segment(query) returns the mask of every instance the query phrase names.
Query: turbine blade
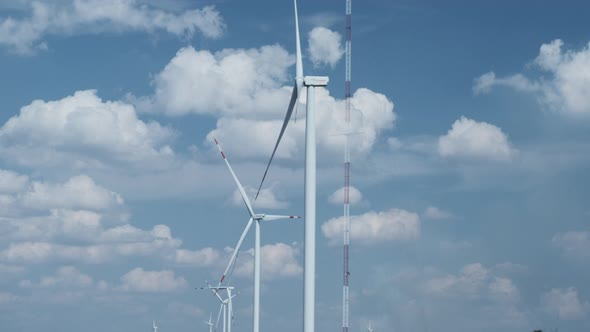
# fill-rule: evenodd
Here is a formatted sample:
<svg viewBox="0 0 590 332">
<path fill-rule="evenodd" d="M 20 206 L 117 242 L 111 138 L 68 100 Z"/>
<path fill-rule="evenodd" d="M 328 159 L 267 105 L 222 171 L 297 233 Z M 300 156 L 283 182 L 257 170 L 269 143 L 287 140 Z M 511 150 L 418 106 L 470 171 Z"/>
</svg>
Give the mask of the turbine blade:
<svg viewBox="0 0 590 332">
<path fill-rule="evenodd" d="M 251 204 L 244 189 L 232 168 L 227 159 L 227 158 L 218 141 L 214 138 L 215 143 L 219 150 L 225 162 L 228 167 L 231 174 L 237 186 L 241 196 L 251 217 L 252 215 L 253 217 L 254 213 Z"/>
<path fill-rule="evenodd" d="M 221 315 L 224 304 L 222 303 L 220 306 L 220 308 L 217 319 L 215 326 L 215 330 L 217 330 L 217 326 L 218 327 Z"/>
<path fill-rule="evenodd" d="M 235 259 L 244 239 L 250 228 L 253 222 L 253 218 L 250 218 L 249 221 L 246 226 L 242 233 L 240 238 L 233 252 L 229 262 L 219 282 L 219 288 L 225 279 L 227 274 L 231 267 Z"/>
<path fill-rule="evenodd" d="M 289 121 L 293 112 L 294 107 L 298 99 L 298 95 L 297 82 L 293 89 L 292 95 L 284 121 L 277 140 L 269 161 L 268 163 L 261 182 L 258 189 L 255 199 L 256 200 L 259 194 L 269 169 L 278 147 L 285 131 Z"/>
<path fill-rule="evenodd" d="M 295 21 L 296 35 L 296 72 L 295 83 L 288 109 L 278 138 L 259 187 L 255 199 L 256 200 L 259 194 L 277 149 L 294 109 L 297 104 L 302 91 L 304 82 L 303 71 L 302 57 L 299 26 L 298 19 L 297 0 L 294 0 Z"/>
<path fill-rule="evenodd" d="M 303 71 L 302 58 L 300 40 L 300 36 L 298 18 L 297 0 L 294 0 L 295 19 L 296 35 L 296 79 L 300 79 L 303 80 Z M 298 84 L 298 92 L 300 92 L 300 87 Z"/>
<path fill-rule="evenodd" d="M 299 219 L 302 217 L 300 216 L 295 216 L 277 215 L 265 215 L 262 220 L 267 221 L 277 220 L 284 219 Z"/>
</svg>

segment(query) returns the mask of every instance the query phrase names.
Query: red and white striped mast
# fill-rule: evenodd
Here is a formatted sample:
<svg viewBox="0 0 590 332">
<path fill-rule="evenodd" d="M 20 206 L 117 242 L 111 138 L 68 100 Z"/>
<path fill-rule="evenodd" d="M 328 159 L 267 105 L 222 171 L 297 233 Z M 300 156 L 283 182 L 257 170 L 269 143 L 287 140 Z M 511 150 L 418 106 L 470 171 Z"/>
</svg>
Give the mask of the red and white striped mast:
<svg viewBox="0 0 590 332">
<path fill-rule="evenodd" d="M 343 327 L 343 332 L 348 332 L 349 328 L 349 278 L 350 274 L 349 269 L 349 250 L 350 216 L 349 194 L 350 182 L 350 156 L 349 139 L 350 131 L 351 85 L 351 34 L 352 30 L 351 13 L 351 0 L 346 0 L 346 34 L 345 57 L 345 118 L 346 126 L 344 164 L 344 219 L 345 223 L 344 228 L 343 257 Z"/>
</svg>

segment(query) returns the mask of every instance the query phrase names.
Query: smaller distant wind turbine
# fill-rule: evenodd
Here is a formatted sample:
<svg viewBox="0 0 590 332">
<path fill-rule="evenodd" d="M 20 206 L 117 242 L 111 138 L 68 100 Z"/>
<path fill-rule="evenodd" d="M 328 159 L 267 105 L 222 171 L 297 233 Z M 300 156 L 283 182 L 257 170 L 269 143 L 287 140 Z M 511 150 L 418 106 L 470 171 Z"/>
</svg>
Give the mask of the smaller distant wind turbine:
<svg viewBox="0 0 590 332">
<path fill-rule="evenodd" d="M 208 321 L 205 321 L 203 322 L 209 326 L 209 332 L 213 332 L 213 328 L 214 324 L 212 322 L 212 315 L 210 312 L 210 316 Z"/>
<path fill-rule="evenodd" d="M 153 322 L 153 332 L 157 332 L 158 326 L 156 324 L 155 319 Z"/>
<path fill-rule="evenodd" d="M 222 149 L 217 139 L 214 139 L 215 143 L 219 150 L 236 184 L 243 201 L 249 214 L 250 218 L 233 252 L 229 262 L 219 282 L 220 287 L 226 277 L 226 276 L 233 264 L 237 254 L 239 251 L 243 241 L 251 226 L 254 221 L 256 222 L 255 229 L 254 267 L 254 303 L 253 328 L 253 332 L 259 332 L 260 284 L 260 222 L 284 219 L 298 219 L 302 217 L 298 216 L 275 215 L 263 214 L 256 214 L 253 209 L 250 201 L 243 187 L 229 163 L 226 155 Z"/>
<path fill-rule="evenodd" d="M 371 324 L 370 321 L 367 329 L 368 332 L 373 332 L 375 331 L 371 328 Z"/>
<path fill-rule="evenodd" d="M 232 294 L 234 288 L 233 286 L 219 287 L 214 287 L 207 283 L 208 287 L 202 287 L 199 289 L 207 289 L 211 290 L 221 303 L 220 312 L 219 311 L 216 327 L 219 322 L 219 317 L 223 311 L 223 332 L 231 332 L 233 320 L 233 298 L 238 294 Z M 219 290 L 226 290 L 227 298 L 223 299 L 219 294 Z M 210 329 L 211 331 L 211 324 Z"/>
</svg>

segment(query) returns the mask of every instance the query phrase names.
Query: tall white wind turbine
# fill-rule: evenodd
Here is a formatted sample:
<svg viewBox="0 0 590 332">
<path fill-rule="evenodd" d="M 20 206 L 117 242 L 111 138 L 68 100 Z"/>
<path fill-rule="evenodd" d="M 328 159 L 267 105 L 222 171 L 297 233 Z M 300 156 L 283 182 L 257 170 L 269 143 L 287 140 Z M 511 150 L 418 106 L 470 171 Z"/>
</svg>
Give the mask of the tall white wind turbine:
<svg viewBox="0 0 590 332">
<path fill-rule="evenodd" d="M 259 332 L 260 297 L 260 222 L 284 219 L 299 219 L 299 216 L 274 215 L 264 214 L 256 214 L 253 209 L 249 199 L 242 185 L 233 170 L 227 159 L 226 155 L 222 149 L 217 139 L 214 139 L 215 143 L 219 150 L 232 176 L 249 214 L 250 218 L 235 248 L 225 271 L 220 280 L 219 285 L 222 284 L 228 272 L 234 263 L 236 256 L 240 249 L 243 241 L 251 226 L 254 220 L 256 222 L 255 229 L 254 271 L 254 281 L 253 332 Z"/>
<path fill-rule="evenodd" d="M 316 146 L 315 113 L 315 92 L 317 87 L 326 87 L 329 81 L 328 77 L 310 76 L 304 76 L 303 70 L 297 7 L 297 0 L 294 0 L 296 47 L 296 72 L 295 83 L 291 98 L 283 124 L 257 193 L 259 193 L 286 128 L 304 86 L 307 90 L 306 117 L 305 164 L 305 191 L 304 270 L 303 332 L 314 332 L 315 326 L 315 262 L 316 240 Z"/>
</svg>

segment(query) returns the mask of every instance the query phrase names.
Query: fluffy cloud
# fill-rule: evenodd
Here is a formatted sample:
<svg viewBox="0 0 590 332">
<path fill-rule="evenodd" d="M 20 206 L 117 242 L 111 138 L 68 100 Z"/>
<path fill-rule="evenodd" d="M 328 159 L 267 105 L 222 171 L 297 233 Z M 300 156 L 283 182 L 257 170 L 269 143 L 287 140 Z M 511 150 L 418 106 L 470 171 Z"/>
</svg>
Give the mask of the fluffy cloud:
<svg viewBox="0 0 590 332">
<path fill-rule="evenodd" d="M 66 208 L 70 209 L 77 208 L 95 210 L 106 210 L 119 206 L 124 203 L 122 197 L 118 194 L 96 185 L 90 177 L 83 175 L 73 177 L 62 184 L 51 184 L 39 182 L 33 182 L 30 191 L 26 192 L 20 197 L 24 206 L 36 209 Z"/>
<path fill-rule="evenodd" d="M 157 271 L 147 271 L 141 268 L 135 268 L 121 277 L 121 284 L 120 289 L 127 291 L 137 292 L 160 293 L 173 292 L 181 290 L 187 287 L 188 283 L 184 278 L 179 276 L 177 277 L 174 272 L 169 270 Z"/>
<path fill-rule="evenodd" d="M 514 284 L 511 279 L 506 278 L 502 277 L 494 277 L 490 284 L 489 283 L 488 289 L 490 293 L 494 298 L 502 300 L 508 300 L 510 301 L 519 299 L 519 292 L 517 288 Z"/>
<path fill-rule="evenodd" d="M 207 135 L 208 140 L 212 141 L 212 137 L 216 137 L 224 142 L 226 149 L 238 156 L 246 158 L 262 157 L 266 159 L 273 148 L 284 119 L 284 114 L 289 97 L 285 96 L 283 100 L 285 106 L 276 109 L 280 110 L 273 120 L 259 120 L 230 117 L 223 117 L 217 121 L 217 128 Z M 354 119 L 349 131 L 360 133 L 351 139 L 351 154 L 362 157 L 371 151 L 381 133 L 393 127 L 396 117 L 393 111 L 394 105 L 386 96 L 367 89 L 361 88 L 356 91 L 351 99 L 352 115 Z M 317 89 L 316 94 L 316 109 L 317 146 L 320 155 L 327 153 L 334 155 L 341 155 L 343 150 L 344 142 L 343 136 L 337 135 L 345 132 L 344 101 L 335 99 L 326 89 Z M 277 151 L 276 158 L 291 159 L 303 156 L 304 144 L 305 122 L 300 115 L 305 112 L 304 97 L 299 106 L 299 120 L 290 123 L 281 142 L 281 146 Z M 231 150 L 239 145 L 240 149 Z M 245 146 L 243 142 L 250 142 Z"/>
<path fill-rule="evenodd" d="M 419 267 L 393 267 L 385 265 L 372 269 L 370 279 L 365 283 L 369 286 L 363 290 L 364 295 L 374 299 L 386 298 L 387 302 L 378 302 L 381 308 L 378 314 L 385 314 L 392 311 L 402 313 L 402 317 L 391 322 L 400 326 L 406 326 L 410 329 L 420 330 L 425 328 L 420 320 L 427 320 L 428 326 L 435 326 L 442 331 L 455 331 L 459 325 L 462 331 L 512 330 L 517 331 L 530 329 L 537 320 L 531 310 L 527 308 L 526 297 L 522 296 L 517 284 L 509 277 L 500 272 L 497 267 L 488 267 L 478 262 L 460 267 L 458 271 L 441 270 L 433 266 Z M 387 286 L 397 285 L 393 288 Z M 491 321 L 494 326 L 490 326 Z"/>
<path fill-rule="evenodd" d="M 315 67 L 319 67 L 324 65 L 328 65 L 333 68 L 343 56 L 344 52 L 341 45 L 342 36 L 339 33 L 323 27 L 315 27 L 309 34 L 309 38 L 308 38 L 310 58 Z"/>
<path fill-rule="evenodd" d="M 260 250 L 261 266 L 261 278 L 269 280 L 281 277 L 296 277 L 302 274 L 303 269 L 297 258 L 299 254 L 297 249 L 284 243 L 278 243 L 261 246 Z M 254 249 L 247 250 L 248 255 L 241 255 L 235 271 L 238 276 L 253 277 L 253 259 Z"/>
<path fill-rule="evenodd" d="M 29 180 L 27 176 L 16 173 L 12 171 L 4 170 L 0 170 L 0 193 L 4 194 L 9 193 L 7 194 L 18 192 L 24 189 L 24 187 L 28 184 Z"/>
<path fill-rule="evenodd" d="M 0 45 L 19 53 L 31 53 L 39 49 L 47 49 L 47 44 L 41 40 L 48 35 L 73 35 L 87 33 L 98 33 L 108 31 L 116 32 L 125 31 L 141 31 L 150 32 L 163 31 L 178 36 L 190 37 L 197 31 L 210 38 L 219 38 L 226 27 L 219 13 L 212 7 L 205 7 L 201 9 L 187 10 L 177 15 L 173 13 L 145 5 L 136 0 L 70 0 L 50 3 L 34 1 L 30 3 L 31 13 L 29 17 L 17 19 L 10 17 L 0 20 Z"/>
<path fill-rule="evenodd" d="M 497 78 L 494 72 L 489 72 L 475 79 L 473 89 L 476 94 L 489 93 L 494 86 L 506 86 L 516 90 L 534 94 L 542 105 L 565 113 L 578 115 L 590 113 L 590 44 L 579 50 L 563 50 L 564 43 L 559 38 L 549 43 L 541 45 L 539 54 L 532 64 L 547 76 L 530 79 L 522 74 L 517 74 L 502 78 Z"/>
<path fill-rule="evenodd" d="M 446 135 L 439 137 L 438 144 L 438 151 L 441 156 L 448 157 L 482 159 L 501 161 L 509 160 L 518 152 L 512 148 L 507 136 L 501 129 L 491 124 L 483 122 L 479 122 L 463 117 L 462 117 L 453 123 L 452 127 Z"/>
<path fill-rule="evenodd" d="M 74 287 L 79 288 L 92 286 L 94 283 L 93 279 L 89 276 L 80 272 L 78 269 L 72 266 L 65 266 L 60 268 L 56 271 L 55 275 L 42 277 L 38 284 L 33 283 L 29 280 L 24 280 L 20 282 L 20 287 L 38 287 L 42 288 L 59 287 L 64 287 L 69 288 Z"/>
<path fill-rule="evenodd" d="M 383 212 L 368 212 L 364 214 L 350 217 L 350 234 L 351 240 L 366 245 L 373 245 L 378 243 L 398 241 L 405 241 L 414 239 L 420 236 L 420 219 L 418 215 L 414 213 L 399 209 L 393 209 Z M 344 226 L 344 217 L 339 217 L 331 219 L 322 225 L 321 228 L 324 236 L 329 239 L 331 244 L 341 243 Z"/>
<path fill-rule="evenodd" d="M 220 252 L 212 248 L 203 248 L 203 249 L 191 251 L 192 250 L 180 249 L 176 250 L 175 257 L 175 262 L 180 265 L 201 266 L 211 266 L 218 262 L 220 258 Z"/>
<path fill-rule="evenodd" d="M 34 181 L 30 181 L 28 177 L 11 171 L 0 170 L 0 182 L 4 184 L 4 194 L 0 196 L 0 212 L 4 217 L 15 216 L 20 216 L 24 214 L 37 214 L 41 211 L 51 211 L 51 215 L 55 217 L 64 217 L 68 220 L 67 213 L 58 211 L 73 210 L 77 209 L 98 211 L 117 210 L 123 205 L 123 200 L 120 195 L 96 184 L 93 179 L 85 175 L 75 176 L 62 183 Z M 11 218 L 4 221 L 9 222 Z"/>
<path fill-rule="evenodd" d="M 179 50 L 175 56 L 154 79 L 155 92 L 153 96 L 136 99 L 132 98 L 142 110 L 165 113 L 171 115 L 180 115 L 189 113 L 206 114 L 239 114 L 245 116 L 260 116 L 266 113 L 283 113 L 291 96 L 289 89 L 281 89 L 281 83 L 287 79 L 287 68 L 294 63 L 294 59 L 279 45 L 261 47 L 260 49 L 226 49 L 214 54 L 206 50 L 198 51 L 190 47 Z"/>
<path fill-rule="evenodd" d="M 163 225 L 156 225 L 152 230 L 144 230 L 127 224 L 109 228 L 102 227 L 99 221 L 92 222 L 92 218 L 87 221 L 39 218 L 27 220 L 30 225 L 19 222 L 12 224 L 17 229 L 7 236 L 13 239 L 22 241 L 10 243 L 8 247 L 0 252 L 0 261 L 25 264 L 36 264 L 50 262 L 72 262 L 88 264 L 102 264 L 112 262 L 131 257 L 149 257 L 173 264 L 202 267 L 215 265 L 220 254 L 217 250 L 210 248 L 195 250 L 181 249 L 182 241 L 172 236 L 169 226 Z M 79 244 L 61 244 L 63 240 L 75 241 Z M 47 225 L 42 221 L 51 221 Z"/>
<path fill-rule="evenodd" d="M 554 289 L 542 295 L 541 299 L 541 303 L 544 309 L 549 313 L 557 315 L 560 319 L 569 320 L 583 318 L 590 307 L 590 303 L 580 301 L 577 290 L 574 288 L 570 288 L 566 289 Z"/>
<path fill-rule="evenodd" d="M 289 206 L 288 202 L 282 201 L 278 199 L 271 188 L 261 189 L 258 199 L 254 200 L 255 194 L 256 196 L 257 189 L 248 186 L 244 187 L 244 188 L 254 208 L 267 209 L 283 209 Z M 233 192 L 231 200 L 233 205 L 241 207 L 244 207 L 244 203 L 241 194 L 237 189 Z M 255 212 L 259 212 L 255 210 Z"/>
<path fill-rule="evenodd" d="M 445 276 L 432 278 L 426 281 L 424 285 L 424 291 L 431 295 L 450 297 L 457 297 L 478 298 L 487 297 L 501 301 L 514 302 L 518 300 L 520 296 L 517 288 L 513 283 L 511 279 L 494 275 L 494 271 L 490 270 L 479 263 L 475 263 L 464 266 L 458 274 L 449 274 Z"/>
<path fill-rule="evenodd" d="M 488 72 L 479 77 L 474 80 L 473 90 L 475 94 L 482 94 L 489 93 L 495 85 L 500 85 L 510 87 L 516 90 L 533 92 L 537 90 L 540 86 L 535 85 L 530 81 L 522 74 L 518 74 L 503 78 L 497 78 L 495 72 Z"/>
<path fill-rule="evenodd" d="M 19 185 L 21 192 L 15 192 L 10 195 L 3 195 L 3 203 L 10 203 L 11 209 L 6 206 L 0 205 L 3 218 L 0 218 L 0 240 L 8 242 L 8 246 L 0 250 L 0 261 L 34 264 L 56 261 L 77 262 L 96 264 L 114 261 L 127 257 L 154 257 L 173 264 L 196 266 L 212 266 L 220 255 L 216 250 L 209 248 L 195 250 L 181 249 L 182 240 L 173 237 L 170 228 L 165 225 L 156 225 L 150 230 L 144 230 L 128 224 L 128 217 L 123 208 L 123 200 L 120 195 L 95 184 L 91 178 L 86 176 L 76 176 L 63 183 L 30 182 Z M 22 178 L 17 173 L 5 171 L 0 174 L 7 174 L 14 179 Z"/>
<path fill-rule="evenodd" d="M 56 101 L 47 101 L 37 100 L 22 108 L 19 115 L 12 117 L 0 128 L 1 148 L 5 158 L 25 166 L 43 166 L 60 165 L 71 168 L 104 167 L 104 162 L 119 163 L 142 163 L 149 166 L 174 154 L 167 143 L 174 137 L 173 131 L 154 122 L 146 123 L 138 119 L 133 106 L 122 102 L 112 101 L 102 101 L 93 90 L 86 90 Z"/>
<path fill-rule="evenodd" d="M 455 294 L 459 293 L 471 296 L 477 296 L 488 281 L 489 277 L 489 270 L 479 263 L 474 263 L 463 267 L 459 274 L 455 275 L 451 274 L 443 277 L 434 278 L 427 281 L 425 287 L 426 292 L 433 294 Z"/>
<path fill-rule="evenodd" d="M 439 208 L 432 206 L 428 206 L 430 207 L 427 207 L 423 214 L 424 217 L 428 219 L 437 220 L 441 220 L 448 219 L 453 217 L 453 214 L 449 212 L 443 210 Z"/>
<path fill-rule="evenodd" d="M 353 186 L 349 186 L 349 202 L 352 206 L 361 202 L 363 197 L 361 192 Z M 344 200 L 344 196 L 345 188 L 343 187 L 334 192 L 328 197 L 328 201 L 333 204 L 337 205 L 339 204 L 343 204 Z"/>
<path fill-rule="evenodd" d="M 586 231 L 572 231 L 570 232 L 560 233 L 555 235 L 552 239 L 552 243 L 557 247 L 563 251 L 565 255 L 569 257 L 583 259 L 590 258 L 590 232 Z"/>
<path fill-rule="evenodd" d="M 181 115 L 189 113 L 219 115 L 216 128 L 207 135 L 209 141 L 216 136 L 233 155 L 249 158 L 268 157 L 283 121 L 293 83 L 288 81 L 288 69 L 294 64 L 294 57 L 281 47 L 275 45 L 252 49 L 227 49 L 213 54 L 208 51 L 198 51 L 190 47 L 181 49 L 176 55 L 154 79 L 155 93 L 151 96 L 129 98 L 140 110 L 164 113 L 170 115 Z M 351 99 L 352 131 L 361 134 L 355 135 L 351 153 L 366 153 L 373 147 L 380 133 L 393 127 L 396 117 L 393 104 L 385 95 L 361 88 L 356 91 Z M 318 145 L 320 149 L 342 153 L 343 137 L 337 135 L 345 132 L 344 101 L 333 98 L 326 89 L 318 89 L 316 94 L 317 110 Z M 305 111 L 305 91 L 300 98 L 297 117 L 299 121 L 292 121 L 277 152 L 277 158 L 293 158 L 303 151 L 304 122 L 301 118 Z M 230 148 L 240 146 L 235 151 Z"/>
<path fill-rule="evenodd" d="M 114 261 L 126 257 L 146 257 L 150 256 L 173 261 L 176 257 L 176 251 L 181 244 L 180 240 L 169 237 L 162 237 L 158 235 L 158 231 L 163 228 L 169 231 L 167 226 L 159 225 L 150 231 L 145 231 L 128 225 L 103 230 L 97 229 L 87 233 L 77 232 L 70 234 L 70 238 L 75 238 L 80 241 L 85 240 L 86 243 L 78 245 L 61 244 L 47 240 L 31 241 L 12 243 L 7 248 L 0 252 L 0 260 L 10 262 L 33 263 L 41 263 L 51 261 L 60 261 L 99 264 Z M 88 235 L 94 233 L 99 237 L 92 239 L 88 239 Z M 45 235 L 38 234 L 39 238 Z M 127 234 L 131 238 L 126 238 Z"/>
</svg>

